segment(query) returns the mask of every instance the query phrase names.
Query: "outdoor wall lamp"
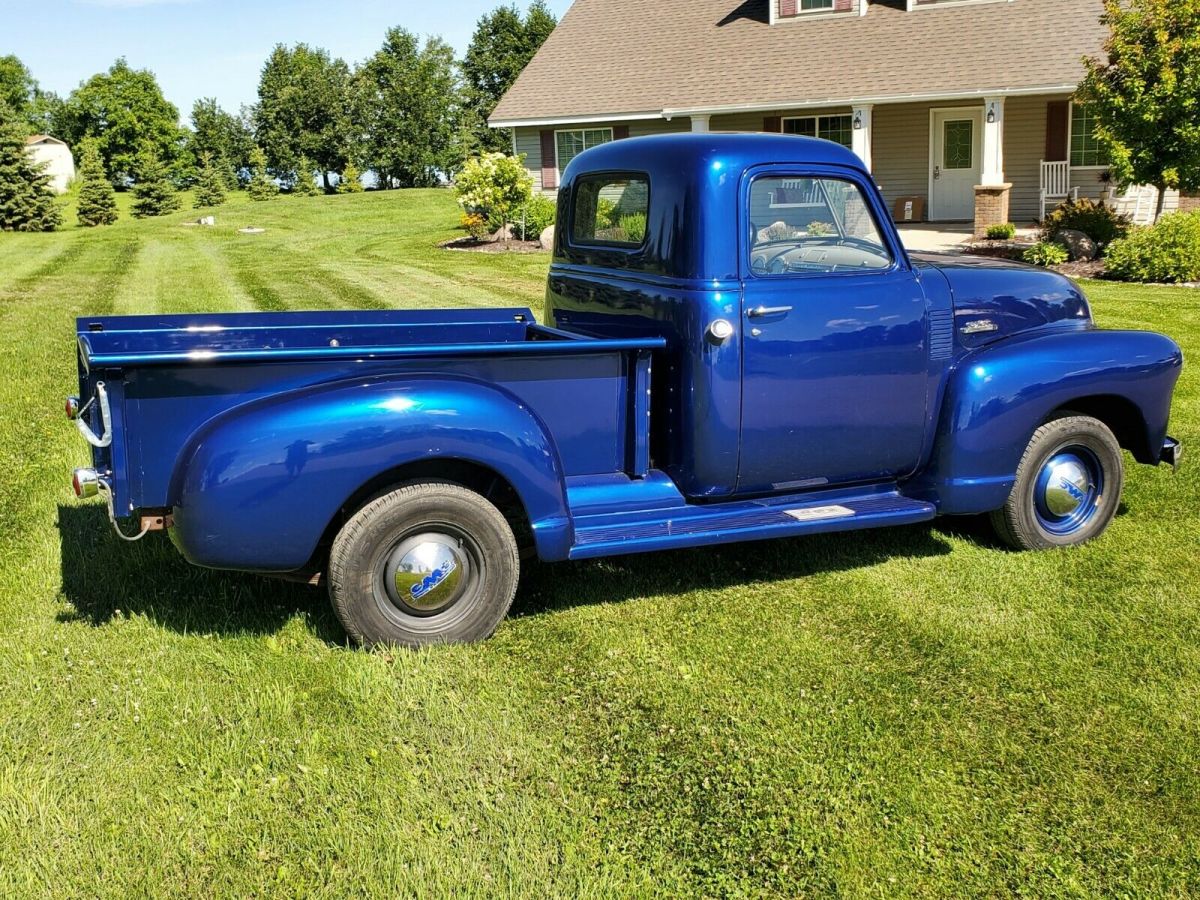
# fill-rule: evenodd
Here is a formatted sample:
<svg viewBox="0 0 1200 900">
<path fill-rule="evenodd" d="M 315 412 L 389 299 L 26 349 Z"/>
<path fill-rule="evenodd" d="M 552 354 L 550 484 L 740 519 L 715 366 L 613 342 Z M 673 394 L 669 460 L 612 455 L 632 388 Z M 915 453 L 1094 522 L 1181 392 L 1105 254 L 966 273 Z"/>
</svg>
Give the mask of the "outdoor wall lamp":
<svg viewBox="0 0 1200 900">
<path fill-rule="evenodd" d="M 997 118 L 996 111 L 996 106 L 994 102 L 988 104 L 986 118 L 987 124 L 994 124 Z"/>
<path fill-rule="evenodd" d="M 852 126 L 854 130 L 861 130 L 863 127 L 863 123 L 861 113 L 860 111 L 856 111 L 854 115 Z"/>
</svg>

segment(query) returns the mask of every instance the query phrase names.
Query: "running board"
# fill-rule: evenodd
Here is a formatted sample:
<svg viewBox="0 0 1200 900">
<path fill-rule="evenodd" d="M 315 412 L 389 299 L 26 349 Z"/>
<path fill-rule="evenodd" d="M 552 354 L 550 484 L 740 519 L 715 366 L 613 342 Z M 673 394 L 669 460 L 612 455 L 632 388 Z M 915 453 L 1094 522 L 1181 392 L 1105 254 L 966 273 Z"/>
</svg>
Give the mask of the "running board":
<svg viewBox="0 0 1200 900">
<path fill-rule="evenodd" d="M 706 505 L 691 505 L 670 510 L 648 510 L 645 515 L 597 516 L 580 517 L 575 524 L 575 542 L 568 557 L 579 559 L 848 530 L 917 523 L 935 518 L 936 506 L 889 491 L 834 496 L 825 491 L 820 498 L 797 496 Z"/>
</svg>

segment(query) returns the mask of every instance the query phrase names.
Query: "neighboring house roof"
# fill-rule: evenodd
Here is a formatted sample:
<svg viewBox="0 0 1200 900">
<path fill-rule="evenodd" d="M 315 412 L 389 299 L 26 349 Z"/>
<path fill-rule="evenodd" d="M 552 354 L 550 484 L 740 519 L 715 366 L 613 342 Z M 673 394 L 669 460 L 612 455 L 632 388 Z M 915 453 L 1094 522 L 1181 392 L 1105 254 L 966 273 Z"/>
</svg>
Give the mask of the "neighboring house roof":
<svg viewBox="0 0 1200 900">
<path fill-rule="evenodd" d="M 61 140 L 45 134 L 38 134 L 27 137 L 25 141 L 26 145 L 31 145 L 39 143 L 56 144 L 66 146 L 65 142 Z"/>
<path fill-rule="evenodd" d="M 1107 31 L 1099 21 L 1103 0 L 1022 0 L 938 5 L 905 12 L 905 0 L 873 0 L 865 16 L 840 15 L 768 24 L 768 0 L 577 0 L 491 115 L 492 126 L 714 113 L 972 95 L 1070 91 L 1083 76 L 1082 56 L 1098 54 Z"/>
</svg>

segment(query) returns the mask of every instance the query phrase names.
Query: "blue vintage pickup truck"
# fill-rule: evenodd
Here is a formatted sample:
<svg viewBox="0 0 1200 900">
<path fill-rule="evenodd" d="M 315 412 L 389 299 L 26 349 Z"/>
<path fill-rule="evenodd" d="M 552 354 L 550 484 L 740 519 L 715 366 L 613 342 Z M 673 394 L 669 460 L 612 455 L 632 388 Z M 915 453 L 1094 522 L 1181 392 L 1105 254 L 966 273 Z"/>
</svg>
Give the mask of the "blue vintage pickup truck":
<svg viewBox="0 0 1200 900">
<path fill-rule="evenodd" d="M 73 474 L 77 495 L 102 494 L 123 537 L 165 528 L 186 558 L 198 565 L 323 580 L 350 637 L 367 645 L 473 640 L 491 635 L 513 601 L 522 558 L 556 561 L 921 522 L 942 515 L 989 514 L 1001 538 L 1018 549 L 1046 549 L 1081 543 L 1103 532 L 1116 512 L 1123 482 L 1123 448 L 1142 464 L 1178 463 L 1181 446 L 1166 435 L 1172 392 L 1183 362 L 1177 344 L 1159 334 L 1096 329 L 1085 296 L 1065 277 L 1013 262 L 906 253 L 869 174 L 853 154 L 830 142 L 789 136 L 697 134 L 623 140 L 582 152 L 563 173 L 543 324 L 527 309 L 86 317 L 78 320 L 79 396 L 67 400 L 67 412 L 92 447 L 92 465 Z"/>
</svg>

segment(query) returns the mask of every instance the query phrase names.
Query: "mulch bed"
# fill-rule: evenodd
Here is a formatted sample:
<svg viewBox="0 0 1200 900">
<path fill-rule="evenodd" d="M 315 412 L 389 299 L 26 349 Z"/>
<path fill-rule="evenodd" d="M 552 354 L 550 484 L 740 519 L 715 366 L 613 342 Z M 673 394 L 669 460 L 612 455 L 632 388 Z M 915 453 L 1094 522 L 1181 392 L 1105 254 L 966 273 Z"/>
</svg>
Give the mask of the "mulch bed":
<svg viewBox="0 0 1200 900">
<path fill-rule="evenodd" d="M 443 249 L 487 253 L 526 253 L 541 252 L 539 241 L 522 241 L 518 240 L 504 241 L 481 241 L 469 236 L 457 238 L 444 242 L 440 245 Z"/>
<path fill-rule="evenodd" d="M 1075 261 L 1053 266 L 1053 270 L 1065 275 L 1075 278 L 1087 278 L 1092 279 L 1104 277 L 1105 265 L 1102 259 L 1091 261 Z"/>
</svg>

